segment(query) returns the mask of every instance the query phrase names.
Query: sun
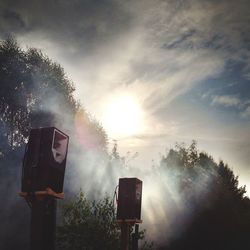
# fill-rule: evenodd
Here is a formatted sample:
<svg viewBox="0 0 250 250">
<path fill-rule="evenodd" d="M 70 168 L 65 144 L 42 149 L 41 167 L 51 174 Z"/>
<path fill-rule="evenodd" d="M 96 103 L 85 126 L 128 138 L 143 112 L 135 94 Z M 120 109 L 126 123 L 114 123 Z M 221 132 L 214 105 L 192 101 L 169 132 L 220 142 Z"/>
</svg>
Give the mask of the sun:
<svg viewBox="0 0 250 250">
<path fill-rule="evenodd" d="M 130 95 L 116 95 L 115 97 L 111 97 L 103 108 L 102 123 L 104 127 L 108 134 L 116 138 L 119 137 L 130 136 L 138 133 L 142 128 L 142 113 L 143 113 L 138 101 L 134 96 Z"/>
</svg>

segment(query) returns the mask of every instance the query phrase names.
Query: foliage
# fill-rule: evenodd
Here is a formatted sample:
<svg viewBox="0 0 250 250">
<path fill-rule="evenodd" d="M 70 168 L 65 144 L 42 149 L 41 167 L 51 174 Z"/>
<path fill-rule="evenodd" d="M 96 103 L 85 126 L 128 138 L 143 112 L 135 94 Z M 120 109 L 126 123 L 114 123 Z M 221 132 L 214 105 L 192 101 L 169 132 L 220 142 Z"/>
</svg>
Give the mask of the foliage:
<svg viewBox="0 0 250 250">
<path fill-rule="evenodd" d="M 21 145 L 26 142 L 30 128 L 35 127 L 48 126 L 55 123 L 56 111 L 66 111 L 70 114 L 74 113 L 77 108 L 77 104 L 73 97 L 73 93 L 74 89 L 72 84 L 67 78 L 61 66 L 53 62 L 39 51 L 35 49 L 29 49 L 27 52 L 22 50 L 14 39 L 10 38 L 0 43 L 0 77 L 1 81 L 0 94 L 0 117 L 1 129 L 5 131 L 2 133 L 3 141 L 6 141 L 1 150 L 8 145 L 13 149 Z M 54 106 L 61 107 L 59 110 L 54 110 Z M 47 107 L 51 104 L 51 108 Z"/>
<path fill-rule="evenodd" d="M 107 197 L 103 199 L 90 201 L 84 195 L 81 191 L 76 198 L 76 199 L 70 202 L 63 207 L 62 218 L 63 216 L 62 223 L 58 228 L 57 233 L 57 245 L 59 250 L 76 250 L 80 249 L 89 250 L 120 250 L 120 227 L 116 221 L 116 216 L 113 201 Z M 145 240 L 146 229 L 139 232 L 139 240 L 143 240 L 140 250 L 153 250 L 153 243 Z"/>
<path fill-rule="evenodd" d="M 142 242 L 141 246 L 138 248 L 141 250 L 153 250 L 155 249 L 155 245 L 153 241 L 149 242 L 146 238 L 146 231 L 145 229 L 139 232 L 139 237 L 138 235 L 139 240 L 143 241 Z M 133 250 L 132 248 L 131 250 Z"/>
<path fill-rule="evenodd" d="M 203 152 L 198 152 L 195 141 L 188 148 L 183 145 L 179 145 L 169 151 L 168 155 L 163 157 L 161 161 L 161 169 L 164 174 L 174 173 L 178 184 L 177 189 L 181 196 L 186 207 L 183 211 L 193 211 L 188 214 L 189 221 L 185 226 L 185 230 L 180 231 L 178 238 L 172 238 L 167 245 L 163 245 L 161 249 L 173 250 L 186 249 L 212 249 L 216 250 L 231 249 L 249 249 L 250 245 L 250 241 L 248 235 L 250 228 L 250 200 L 245 195 L 246 191 L 245 186 L 239 187 L 238 177 L 234 175 L 233 171 L 222 160 L 217 164 L 212 157 Z M 182 218 L 181 212 L 175 216 Z"/>
<path fill-rule="evenodd" d="M 26 68 L 26 58 L 24 53 L 20 49 L 15 41 L 10 39 L 3 42 L 0 47 L 0 77 L 1 81 L 0 98 L 0 111 L 1 115 L 0 119 L 1 125 L 1 129 L 3 132 L 1 136 L 2 145 L 5 137 L 6 137 L 11 147 L 18 145 L 23 141 L 25 136 L 27 136 L 27 127 L 29 126 L 27 106 L 26 102 L 27 98 L 23 98 L 27 96 L 26 86 L 29 85 L 30 79 L 27 66 Z M 16 133 L 16 131 L 20 131 L 20 134 Z"/>
<path fill-rule="evenodd" d="M 1 156 L 9 152 L 9 148 L 14 149 L 26 143 L 30 128 L 53 126 L 58 126 L 62 129 L 69 131 L 74 127 L 75 113 L 80 112 L 84 114 L 86 120 L 88 120 L 87 126 L 88 133 L 91 133 L 93 138 L 99 138 L 96 144 L 105 149 L 107 141 L 106 133 L 97 121 L 91 118 L 74 98 L 73 94 L 75 90 L 73 84 L 67 77 L 62 67 L 51 60 L 39 50 L 31 48 L 26 51 L 21 49 L 12 37 L 0 43 L 0 77 L 1 81 L 0 92 L 0 119 L 1 139 L 0 148 Z"/>
<path fill-rule="evenodd" d="M 19 46 L 15 39 L 10 38 L 0 42 L 0 179 L 0 183 L 2 194 L 6 195 L 6 188 L 9 191 L 4 203 L 4 209 L 0 214 L 0 218 L 2 225 L 6 230 L 1 230 L 0 237 L 0 249 L 28 249 L 28 226 L 29 216 L 27 208 L 22 200 L 17 198 L 16 193 L 20 191 L 21 171 L 21 165 L 24 152 L 24 147 L 27 142 L 30 129 L 34 128 L 54 126 L 62 130 L 70 136 L 70 147 L 73 152 L 81 156 L 87 150 L 77 141 L 78 137 L 76 130 L 76 115 L 81 112 L 85 120 L 85 126 L 78 126 L 79 131 L 83 130 L 84 134 L 98 150 L 105 152 L 107 141 L 106 134 L 101 125 L 88 114 L 74 98 L 74 88 L 73 84 L 67 77 L 63 69 L 59 64 L 54 62 L 39 50 L 32 48 L 24 50 Z M 74 157 L 68 157 L 68 165 L 71 165 L 71 174 L 76 168 L 76 163 L 72 158 Z M 13 233 L 18 236 L 13 240 Z"/>
<path fill-rule="evenodd" d="M 109 163 L 110 165 L 114 165 L 117 167 L 124 168 L 128 168 L 130 167 L 130 163 L 136 158 L 138 157 L 138 152 L 133 153 L 132 155 L 130 151 L 129 151 L 124 155 L 122 156 L 119 154 L 118 145 L 116 140 L 113 140 L 114 143 L 109 156 Z"/>
<path fill-rule="evenodd" d="M 105 250 L 119 249 L 119 229 L 118 225 L 115 221 L 115 213 L 113 203 L 109 198 L 105 198 L 96 202 L 94 201 L 92 202 L 87 199 L 81 191 L 80 193 L 75 201 L 71 202 L 64 207 L 63 214 L 63 224 L 58 229 L 58 243 L 59 249 L 70 250 L 86 249 L 87 250 L 97 250 L 101 249 Z"/>
</svg>

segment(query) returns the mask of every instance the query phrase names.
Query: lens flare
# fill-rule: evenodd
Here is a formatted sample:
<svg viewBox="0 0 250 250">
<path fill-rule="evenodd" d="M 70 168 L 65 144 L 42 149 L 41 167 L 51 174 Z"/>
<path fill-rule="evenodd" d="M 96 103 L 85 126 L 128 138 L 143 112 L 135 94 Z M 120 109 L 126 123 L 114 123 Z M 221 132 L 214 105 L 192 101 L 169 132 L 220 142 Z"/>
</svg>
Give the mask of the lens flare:
<svg viewBox="0 0 250 250">
<path fill-rule="evenodd" d="M 99 136 L 96 132 L 96 128 L 93 127 L 93 122 L 91 122 L 87 114 L 82 110 L 81 110 L 77 112 L 75 116 L 75 123 L 76 139 L 80 145 L 81 145 L 86 149 L 99 149 L 100 145 L 102 145 L 101 141 L 101 136 Z"/>
</svg>

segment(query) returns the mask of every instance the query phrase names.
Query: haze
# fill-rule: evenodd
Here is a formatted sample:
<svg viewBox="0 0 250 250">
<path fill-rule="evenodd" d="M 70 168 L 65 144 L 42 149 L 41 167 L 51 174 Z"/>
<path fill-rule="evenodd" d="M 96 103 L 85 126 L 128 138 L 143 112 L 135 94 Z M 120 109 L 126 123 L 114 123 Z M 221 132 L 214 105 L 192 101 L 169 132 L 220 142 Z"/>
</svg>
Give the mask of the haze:
<svg viewBox="0 0 250 250">
<path fill-rule="evenodd" d="M 51 58 L 61 64 L 76 87 L 76 96 L 91 114 L 102 123 L 108 134 L 111 146 L 114 139 L 118 141 L 119 149 L 124 155 L 127 151 L 139 153 L 133 164 L 142 168 L 148 168 L 159 159 L 159 154 L 163 153 L 177 141 L 189 143 L 193 139 L 197 141 L 200 149 L 205 150 L 214 156 L 217 161 L 220 157 L 228 163 L 239 177 L 242 184 L 250 184 L 250 58 L 250 25 L 250 10 L 249 1 L 212 1 L 197 1 L 193 0 L 183 1 L 121 1 L 117 0 L 89 1 L 40 1 L 10 1 L 0 0 L 0 35 L 2 40 L 10 34 L 14 35 L 22 46 L 39 48 Z M 124 114 L 117 113 L 116 108 L 121 109 Z"/>
</svg>

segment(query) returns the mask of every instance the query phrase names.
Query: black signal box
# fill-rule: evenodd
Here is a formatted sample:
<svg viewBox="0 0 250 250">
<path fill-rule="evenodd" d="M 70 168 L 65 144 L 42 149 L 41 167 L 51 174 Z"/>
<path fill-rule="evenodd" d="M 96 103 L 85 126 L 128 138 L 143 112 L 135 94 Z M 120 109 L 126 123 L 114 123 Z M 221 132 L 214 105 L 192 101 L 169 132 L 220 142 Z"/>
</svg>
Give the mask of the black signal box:
<svg viewBox="0 0 250 250">
<path fill-rule="evenodd" d="M 23 163 L 22 176 L 22 192 L 27 192 L 42 191 L 49 187 L 50 188 L 57 193 L 63 193 L 63 186 L 66 162 L 67 153 L 68 147 L 69 137 L 58 129 L 53 127 L 47 128 L 31 129 L 29 139 L 24 157 Z"/>
<path fill-rule="evenodd" d="M 142 181 L 136 178 L 120 178 L 119 181 L 118 201 L 117 214 L 117 220 L 140 220 L 141 218 L 141 211 L 142 189 Z"/>
</svg>

